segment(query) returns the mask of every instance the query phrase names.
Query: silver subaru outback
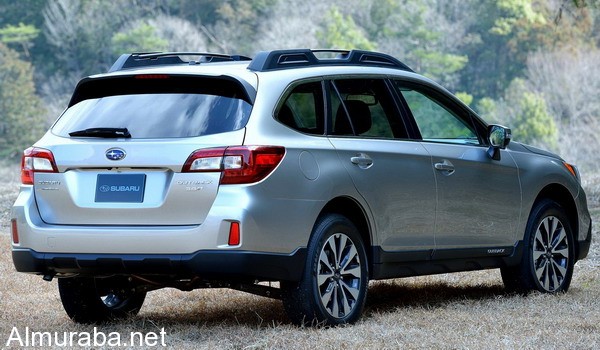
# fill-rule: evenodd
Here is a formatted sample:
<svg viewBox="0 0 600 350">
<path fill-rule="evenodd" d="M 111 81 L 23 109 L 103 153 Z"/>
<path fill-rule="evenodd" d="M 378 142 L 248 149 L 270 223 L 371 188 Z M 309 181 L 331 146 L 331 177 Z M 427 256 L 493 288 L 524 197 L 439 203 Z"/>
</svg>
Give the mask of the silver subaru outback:
<svg viewBox="0 0 600 350">
<path fill-rule="evenodd" d="M 290 319 L 297 324 L 338 324 L 354 322 L 360 317 L 366 300 L 369 280 L 483 269 L 499 268 L 507 289 L 516 292 L 538 291 L 552 293 L 567 291 L 576 261 L 587 256 L 591 240 L 591 221 L 577 168 L 554 154 L 512 141 L 510 128 L 488 124 L 446 90 L 387 54 L 364 51 L 329 51 L 300 49 L 259 52 L 254 58 L 206 53 L 166 53 L 122 55 L 107 73 L 81 79 L 66 109 L 42 139 L 23 152 L 22 188 L 12 210 L 12 257 L 17 271 L 41 275 L 47 282 L 57 277 L 61 300 L 67 314 L 76 322 L 100 322 L 138 313 L 148 292 L 166 287 L 188 290 L 213 287 L 237 289 L 282 300 Z M 280 282 L 278 287 L 260 282 Z"/>
</svg>

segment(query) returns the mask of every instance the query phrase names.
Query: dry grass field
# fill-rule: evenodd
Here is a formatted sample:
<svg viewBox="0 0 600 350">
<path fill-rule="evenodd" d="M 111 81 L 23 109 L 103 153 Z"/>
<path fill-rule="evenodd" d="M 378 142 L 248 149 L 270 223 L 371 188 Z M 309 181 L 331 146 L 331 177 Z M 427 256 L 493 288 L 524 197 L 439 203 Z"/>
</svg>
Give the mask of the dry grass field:
<svg viewBox="0 0 600 350">
<path fill-rule="evenodd" d="M 290 348 L 301 349 L 379 349 L 384 348 L 431 349 L 600 349 L 600 248 L 596 238 L 588 258 L 577 263 L 570 292 L 559 295 L 532 294 L 526 297 L 505 294 L 499 272 L 495 270 L 401 279 L 371 283 L 366 309 L 363 317 L 357 324 L 335 328 L 300 328 L 290 324 L 279 301 L 228 290 L 201 290 L 186 292 L 166 289 L 150 293 L 139 315 L 129 320 L 97 327 L 105 333 L 118 332 L 124 337 L 131 332 L 166 332 L 165 342 L 168 348 L 179 349 L 229 348 L 236 349 Z M 22 333 L 27 326 L 31 332 L 92 332 L 94 327 L 74 324 L 65 314 L 60 303 L 56 281 L 46 283 L 40 277 L 16 273 L 11 262 L 8 220 L 10 208 L 18 190 L 18 169 L 0 169 L 0 347 L 5 348 L 14 326 Z M 598 201 L 600 190 L 600 178 L 585 180 L 595 222 L 600 222 L 600 208 Z M 595 238 L 600 234 L 594 229 Z"/>
</svg>

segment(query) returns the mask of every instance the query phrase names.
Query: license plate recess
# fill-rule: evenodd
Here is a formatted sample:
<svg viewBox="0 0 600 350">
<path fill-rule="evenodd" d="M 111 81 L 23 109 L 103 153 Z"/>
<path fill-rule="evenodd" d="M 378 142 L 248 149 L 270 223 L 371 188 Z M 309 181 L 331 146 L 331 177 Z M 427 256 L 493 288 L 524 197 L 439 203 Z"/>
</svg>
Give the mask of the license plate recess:
<svg viewBox="0 0 600 350">
<path fill-rule="evenodd" d="M 142 203 L 144 198 L 145 182 L 146 178 L 146 174 L 98 174 L 97 178 L 95 196 L 95 202 L 133 203 Z"/>
</svg>

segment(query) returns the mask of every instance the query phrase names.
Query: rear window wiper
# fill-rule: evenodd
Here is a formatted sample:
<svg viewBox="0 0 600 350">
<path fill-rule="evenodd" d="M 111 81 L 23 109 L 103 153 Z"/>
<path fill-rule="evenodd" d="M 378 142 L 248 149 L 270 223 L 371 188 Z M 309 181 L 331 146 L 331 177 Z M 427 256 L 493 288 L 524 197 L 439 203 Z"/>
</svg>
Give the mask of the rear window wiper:
<svg viewBox="0 0 600 350">
<path fill-rule="evenodd" d="M 89 137 L 112 138 L 131 138 L 131 134 L 129 132 L 127 128 L 89 128 L 87 129 L 71 132 L 68 134 L 72 137 Z"/>
</svg>

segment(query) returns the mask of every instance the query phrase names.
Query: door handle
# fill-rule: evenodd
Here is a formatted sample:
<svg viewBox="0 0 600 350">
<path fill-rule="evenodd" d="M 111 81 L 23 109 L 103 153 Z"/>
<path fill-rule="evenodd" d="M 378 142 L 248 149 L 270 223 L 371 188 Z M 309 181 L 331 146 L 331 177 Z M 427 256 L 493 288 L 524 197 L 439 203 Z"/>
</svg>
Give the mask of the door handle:
<svg viewBox="0 0 600 350">
<path fill-rule="evenodd" d="M 434 166 L 435 169 L 443 172 L 452 173 L 455 171 L 455 166 L 454 168 L 453 164 L 446 160 L 442 161 L 444 162 L 439 163 L 435 163 Z"/>
<path fill-rule="evenodd" d="M 367 154 L 363 153 L 358 153 L 357 155 L 350 158 L 350 161 L 354 164 L 359 166 L 360 168 L 365 169 L 370 168 L 373 164 L 373 160 Z"/>
</svg>

